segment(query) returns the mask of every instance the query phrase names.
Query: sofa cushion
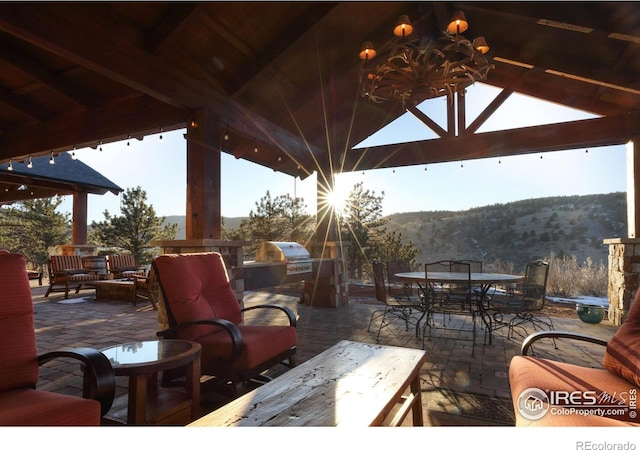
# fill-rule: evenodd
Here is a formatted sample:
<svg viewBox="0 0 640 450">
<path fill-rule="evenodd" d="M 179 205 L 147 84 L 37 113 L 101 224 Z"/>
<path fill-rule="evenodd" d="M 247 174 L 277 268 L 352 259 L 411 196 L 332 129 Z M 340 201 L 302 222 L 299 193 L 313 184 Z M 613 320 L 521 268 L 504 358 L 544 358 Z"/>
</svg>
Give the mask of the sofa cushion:
<svg viewBox="0 0 640 450">
<path fill-rule="evenodd" d="M 98 401 L 50 392 L 33 390 L 28 388 L 23 388 L 5 392 L 0 397 L 0 426 L 15 426 L 26 425 L 41 426 L 58 425 L 79 426 L 84 425 L 95 426 L 100 425 L 100 405 Z"/>
<path fill-rule="evenodd" d="M 613 337 L 609 340 L 603 362 L 604 367 L 613 373 L 640 387 L 640 290 L 639 288 L 629 311 L 625 321 L 616 332 Z"/>
<path fill-rule="evenodd" d="M 514 356 L 511 361 L 509 369 L 509 379 L 517 425 L 529 424 L 538 420 L 528 420 L 520 414 L 520 406 L 519 397 L 527 390 L 536 388 L 548 394 L 552 391 L 557 392 L 578 392 L 580 397 L 584 392 L 594 392 L 583 401 L 588 404 L 592 398 L 597 398 L 594 408 L 610 406 L 609 411 L 624 412 L 624 414 L 612 416 L 618 420 L 640 423 L 640 418 L 634 417 L 636 412 L 620 405 L 629 405 L 629 396 L 635 386 L 610 371 L 600 368 L 585 367 L 562 362 L 528 356 Z M 560 401 L 555 403 L 554 407 L 559 408 L 565 405 Z M 546 415 L 557 415 L 550 412 Z"/>
</svg>

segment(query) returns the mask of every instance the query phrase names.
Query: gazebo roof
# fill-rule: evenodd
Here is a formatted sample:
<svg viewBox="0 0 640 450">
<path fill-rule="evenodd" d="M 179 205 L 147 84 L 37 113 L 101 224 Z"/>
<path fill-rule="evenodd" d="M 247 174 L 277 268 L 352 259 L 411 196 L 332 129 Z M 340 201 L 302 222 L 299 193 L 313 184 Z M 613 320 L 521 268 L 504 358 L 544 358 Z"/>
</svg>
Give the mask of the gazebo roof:
<svg viewBox="0 0 640 450">
<path fill-rule="evenodd" d="M 466 2 L 3 2 L 0 11 L 0 162 L 62 151 L 193 126 L 194 111 L 205 109 L 218 119 L 220 136 L 228 133 L 230 140 L 205 143 L 212 147 L 268 167 L 303 178 L 317 170 L 347 171 L 620 144 L 638 133 L 640 101 L 640 16 L 635 2 Z M 484 121 L 513 91 L 596 114 L 602 117 L 572 124 L 479 134 L 472 129 L 449 132 L 438 139 L 355 151 L 351 148 L 405 112 L 401 104 L 373 103 L 360 97 L 358 53 L 364 41 L 372 41 L 380 49 L 389 44 L 398 16 L 406 13 L 421 31 L 438 35 L 455 10 L 464 11 L 470 26 L 467 36 L 484 36 L 491 47 L 488 55 L 494 67 L 485 82 L 502 89 L 502 94 L 479 117 Z"/>
<path fill-rule="evenodd" d="M 27 167 L 28 160 L 17 162 L 11 161 L 12 170 L 9 170 L 9 164 L 0 164 L 0 204 L 35 198 L 52 197 L 56 195 L 69 195 L 79 192 L 83 192 L 101 195 L 109 192 L 117 195 L 124 190 L 81 161 L 73 159 L 67 152 L 58 155 L 55 159 L 55 164 L 50 164 L 50 157 L 44 156 L 32 158 L 32 168 Z"/>
</svg>

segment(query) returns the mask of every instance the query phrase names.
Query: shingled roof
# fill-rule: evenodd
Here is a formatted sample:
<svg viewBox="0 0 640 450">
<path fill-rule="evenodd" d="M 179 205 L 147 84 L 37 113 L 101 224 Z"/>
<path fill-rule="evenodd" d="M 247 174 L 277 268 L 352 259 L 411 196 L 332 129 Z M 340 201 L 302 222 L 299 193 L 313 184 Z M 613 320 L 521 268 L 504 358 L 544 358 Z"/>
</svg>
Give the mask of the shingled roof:
<svg viewBox="0 0 640 450">
<path fill-rule="evenodd" d="M 68 153 L 64 152 L 59 154 L 54 158 L 55 164 L 50 164 L 50 156 L 44 156 L 32 158 L 32 168 L 27 167 L 28 160 L 10 162 L 13 170 L 9 170 L 9 163 L 0 164 L 0 203 L 6 203 L 33 198 L 39 198 L 52 197 L 56 195 L 71 195 L 77 192 L 84 192 L 101 195 L 110 192 L 117 195 L 124 190 L 82 161 L 74 160 Z"/>
</svg>

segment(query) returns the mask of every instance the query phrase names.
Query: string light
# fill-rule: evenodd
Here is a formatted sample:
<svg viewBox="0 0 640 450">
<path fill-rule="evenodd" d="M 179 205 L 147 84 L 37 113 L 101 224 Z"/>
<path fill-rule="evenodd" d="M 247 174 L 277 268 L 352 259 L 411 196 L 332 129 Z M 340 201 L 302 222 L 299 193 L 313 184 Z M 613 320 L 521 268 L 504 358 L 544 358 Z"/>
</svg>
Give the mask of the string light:
<svg viewBox="0 0 640 450">
<path fill-rule="evenodd" d="M 29 168 L 29 169 L 33 167 L 32 159 L 31 154 L 28 159 L 27 168 Z"/>
<path fill-rule="evenodd" d="M 10 159 L 9 164 L 7 170 L 9 171 L 13 171 L 12 161 Z"/>
<path fill-rule="evenodd" d="M 163 138 L 162 131 L 163 133 L 163 129 L 161 126 L 160 131 L 159 139 L 160 143 L 163 143 Z"/>
<path fill-rule="evenodd" d="M 128 135 L 127 138 L 127 144 L 125 145 L 130 146 L 131 139 L 131 135 Z"/>
<path fill-rule="evenodd" d="M 223 137 L 224 141 L 229 141 L 230 138 L 229 133 L 229 128 L 228 124 L 227 124 L 225 133 L 224 133 Z"/>
<path fill-rule="evenodd" d="M 49 164 L 54 165 L 55 163 L 53 152 L 51 152 L 49 163 Z"/>
<path fill-rule="evenodd" d="M 77 158 L 75 153 L 76 147 L 75 145 L 72 150 L 71 156 L 72 160 L 76 160 Z"/>
</svg>

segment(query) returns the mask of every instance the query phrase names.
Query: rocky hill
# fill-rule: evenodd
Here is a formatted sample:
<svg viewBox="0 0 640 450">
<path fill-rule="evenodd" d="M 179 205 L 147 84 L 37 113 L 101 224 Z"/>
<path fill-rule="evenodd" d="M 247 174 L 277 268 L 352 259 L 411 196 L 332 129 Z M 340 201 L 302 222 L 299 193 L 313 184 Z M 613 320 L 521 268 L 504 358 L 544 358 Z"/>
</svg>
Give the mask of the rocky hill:
<svg viewBox="0 0 640 450">
<path fill-rule="evenodd" d="M 580 264 L 589 258 L 596 264 L 607 264 L 608 247 L 603 244 L 603 239 L 626 236 L 626 192 L 594 195 L 538 198 L 503 204 L 498 204 L 476 208 L 460 212 L 443 211 L 404 213 L 389 215 L 388 229 L 400 232 L 419 249 L 418 261 L 422 263 L 442 259 L 480 259 L 487 262 L 497 260 L 514 263 L 517 269 L 521 269 L 529 261 L 551 255 L 562 256 L 575 256 Z"/>
<path fill-rule="evenodd" d="M 400 232 L 419 249 L 418 262 L 422 263 L 443 259 L 480 259 L 486 262 L 498 261 L 514 263 L 516 269 L 521 270 L 528 261 L 549 256 L 575 256 L 580 264 L 589 258 L 596 264 L 607 264 L 608 247 L 602 244 L 604 239 L 626 236 L 626 193 L 619 193 L 539 198 L 503 204 L 497 204 L 460 211 L 434 211 L 399 213 L 388 216 L 387 230 Z M 178 239 L 184 239 L 184 216 L 170 216 L 166 218 L 168 223 L 178 223 L 180 229 Z M 224 218 L 225 226 L 237 229 L 243 217 Z"/>
</svg>

